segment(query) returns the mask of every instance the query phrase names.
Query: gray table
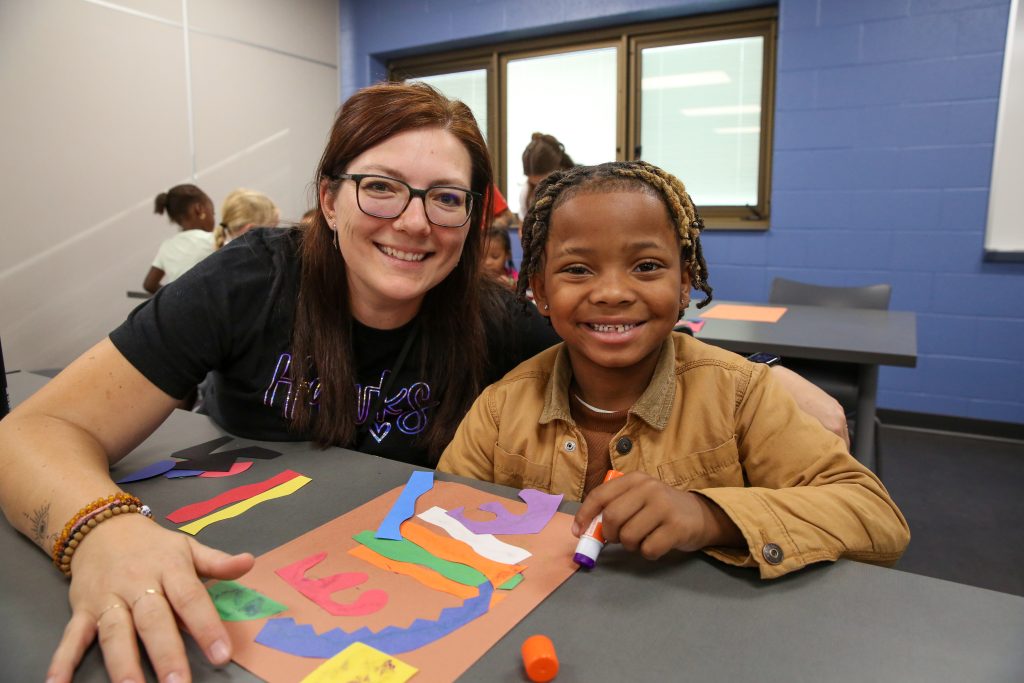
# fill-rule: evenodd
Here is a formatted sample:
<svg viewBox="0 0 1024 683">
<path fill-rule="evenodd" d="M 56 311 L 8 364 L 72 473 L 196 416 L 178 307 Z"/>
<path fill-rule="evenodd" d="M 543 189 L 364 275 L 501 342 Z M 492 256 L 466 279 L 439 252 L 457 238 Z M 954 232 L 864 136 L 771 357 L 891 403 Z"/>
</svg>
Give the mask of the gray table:
<svg viewBox="0 0 1024 683">
<path fill-rule="evenodd" d="M 1024 598 L 848 561 L 813 567 L 773 582 L 761 582 L 752 571 L 729 568 L 701 555 L 678 556 L 654 564 L 610 546 L 594 572 L 574 575 L 483 657 L 459 680 L 476 682 L 524 681 L 518 649 L 527 636 L 543 632 L 554 639 L 562 666 L 558 681 L 839 681 L 1024 681 Z M 261 554 L 407 481 L 410 466 L 341 449 L 315 450 L 304 444 L 265 444 L 286 454 L 259 469 L 229 478 L 192 480 L 187 488 L 162 478 L 126 486 L 162 514 L 183 504 L 292 467 L 314 479 L 300 494 L 255 508 L 235 520 L 208 527 L 200 540 L 228 551 Z M 14 681 L 42 680 L 50 656 L 69 614 L 65 599 L 66 583 L 37 548 L 6 525 L 0 527 L 0 679 Z M 178 411 L 119 467 L 117 473 L 166 457 L 173 450 L 207 440 L 223 433 L 204 417 Z M 196 647 L 189 646 L 196 681 L 253 681 L 255 677 L 233 664 L 220 672 L 208 666 Z M 90 649 L 74 680 L 99 681 L 106 679 L 97 648 Z M 460 480 L 514 498 L 514 489 Z"/>
<path fill-rule="evenodd" d="M 856 457 L 865 465 L 875 470 L 874 436 L 879 365 L 915 367 L 917 355 L 916 316 L 913 312 L 837 308 L 813 306 L 785 305 L 787 311 L 777 323 L 768 323 L 707 319 L 701 331 L 695 335 L 698 339 L 740 353 L 767 351 L 785 357 L 853 363 L 859 365 L 859 387 L 854 441 Z M 744 302 L 714 300 L 709 309 L 720 303 L 756 306 L 778 306 L 782 304 L 756 304 Z M 686 314 L 686 319 L 701 318 L 701 310 L 692 308 Z"/>
<path fill-rule="evenodd" d="M 11 373 L 6 376 L 7 380 L 10 405 L 12 409 L 30 396 L 49 381 L 51 379 L 42 375 L 21 371 L 17 371 Z"/>
</svg>

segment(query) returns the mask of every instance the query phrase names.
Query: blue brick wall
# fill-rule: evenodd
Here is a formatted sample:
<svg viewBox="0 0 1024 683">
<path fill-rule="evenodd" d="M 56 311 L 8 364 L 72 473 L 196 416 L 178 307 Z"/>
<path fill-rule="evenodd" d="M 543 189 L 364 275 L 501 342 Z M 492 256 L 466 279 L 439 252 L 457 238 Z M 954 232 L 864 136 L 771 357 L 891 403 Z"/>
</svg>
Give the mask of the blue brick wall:
<svg viewBox="0 0 1024 683">
<path fill-rule="evenodd" d="M 918 313 L 919 361 L 917 369 L 882 368 L 879 403 L 886 408 L 1024 423 L 1024 265 L 983 263 L 982 252 L 1009 0 L 780 0 L 771 230 L 765 233 L 710 233 L 704 238 L 716 296 L 764 302 L 774 276 L 839 285 L 893 283 L 893 308 Z M 342 0 L 342 48 L 354 62 L 341 70 L 343 96 L 384 75 L 384 63 L 392 57 L 575 29 L 755 6 L 764 2 L 698 0 L 393 0 L 370 3 Z"/>
</svg>

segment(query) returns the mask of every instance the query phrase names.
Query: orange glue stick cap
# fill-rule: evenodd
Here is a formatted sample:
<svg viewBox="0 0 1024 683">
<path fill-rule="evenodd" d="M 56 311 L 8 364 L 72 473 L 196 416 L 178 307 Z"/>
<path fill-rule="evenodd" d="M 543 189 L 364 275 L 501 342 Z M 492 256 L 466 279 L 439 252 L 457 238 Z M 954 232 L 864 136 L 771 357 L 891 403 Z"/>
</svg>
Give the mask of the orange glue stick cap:
<svg viewBox="0 0 1024 683">
<path fill-rule="evenodd" d="M 528 678 L 536 683 L 545 683 L 554 679 L 558 675 L 559 664 L 553 643 L 547 636 L 538 634 L 529 637 L 524 642 L 521 649 L 525 670 Z"/>
</svg>

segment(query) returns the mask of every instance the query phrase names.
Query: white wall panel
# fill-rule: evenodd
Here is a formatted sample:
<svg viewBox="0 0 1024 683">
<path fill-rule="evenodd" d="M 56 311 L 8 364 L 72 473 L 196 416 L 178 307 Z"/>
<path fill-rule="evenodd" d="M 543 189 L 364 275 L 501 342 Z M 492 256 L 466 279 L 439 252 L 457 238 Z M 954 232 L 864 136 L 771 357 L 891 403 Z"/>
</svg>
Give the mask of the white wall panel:
<svg viewBox="0 0 1024 683">
<path fill-rule="evenodd" d="M 0 228 L 0 331 L 8 370 L 62 367 L 113 329 L 138 301 L 126 298 L 125 291 L 138 290 L 160 242 L 176 232 L 166 218 L 152 213 L 154 195 L 178 183 L 191 181 L 195 157 L 198 184 L 219 204 L 228 190 L 244 185 L 267 192 L 282 208 L 283 219 L 297 218 L 306 207 L 306 190 L 338 102 L 336 0 L 304 0 L 298 3 L 183 0 L 1 0 L 0 5 L 0 84 L 6 103 L 0 110 L 0 130 L 4 130 L 4 154 L 0 155 L 0 199 L 4 208 Z M 201 19 L 211 31 L 189 31 L 190 59 L 186 58 L 182 8 L 187 3 L 190 25 Z M 226 20 L 245 13 L 228 32 Z M 189 134 L 190 115 L 196 124 L 194 141 Z M 228 37 L 216 36 L 213 29 L 224 29 Z"/>
</svg>

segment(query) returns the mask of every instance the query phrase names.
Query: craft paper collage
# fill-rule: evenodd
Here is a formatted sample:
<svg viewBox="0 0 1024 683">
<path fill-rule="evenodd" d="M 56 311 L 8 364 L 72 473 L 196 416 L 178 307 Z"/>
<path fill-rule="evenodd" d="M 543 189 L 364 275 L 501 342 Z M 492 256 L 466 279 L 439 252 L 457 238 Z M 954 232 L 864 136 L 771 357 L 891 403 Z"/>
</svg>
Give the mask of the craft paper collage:
<svg viewBox="0 0 1024 683">
<path fill-rule="evenodd" d="M 511 571 L 498 560 L 479 558 L 474 569 L 452 561 L 446 569 L 456 579 L 444 578 L 433 569 L 417 568 L 422 578 L 386 570 L 392 560 L 378 556 L 376 562 L 367 561 L 368 547 L 354 537 L 373 547 L 411 542 L 374 539 L 375 533 L 406 487 L 399 487 L 257 558 L 254 568 L 236 582 L 289 609 L 279 613 L 247 621 L 225 621 L 234 645 L 234 660 L 257 676 L 273 683 L 300 681 L 331 657 L 330 645 L 363 628 L 367 644 L 382 649 L 381 643 L 410 626 L 423 633 L 446 633 L 429 644 L 394 655 L 396 659 L 418 669 L 412 680 L 416 683 L 451 681 L 459 676 L 579 567 L 571 561 L 576 542 L 570 531 L 572 517 L 559 512 L 537 533 L 481 537 L 481 543 L 504 558 L 529 556 L 515 563 L 524 570 L 505 581 Z M 497 503 L 512 516 L 527 513 L 528 504 L 449 482 L 437 482 L 414 503 L 416 516 L 401 524 L 403 536 L 425 544 L 460 546 L 444 528 L 419 518 L 436 519 L 438 510 L 463 509 L 459 516 L 470 522 L 487 522 L 504 516 L 486 511 Z M 284 644 L 297 633 L 321 647 L 321 658 L 290 654 L 257 642 L 257 636 Z M 490 581 L 478 590 L 457 582 L 460 572 L 501 581 L 492 593 Z"/>
</svg>

